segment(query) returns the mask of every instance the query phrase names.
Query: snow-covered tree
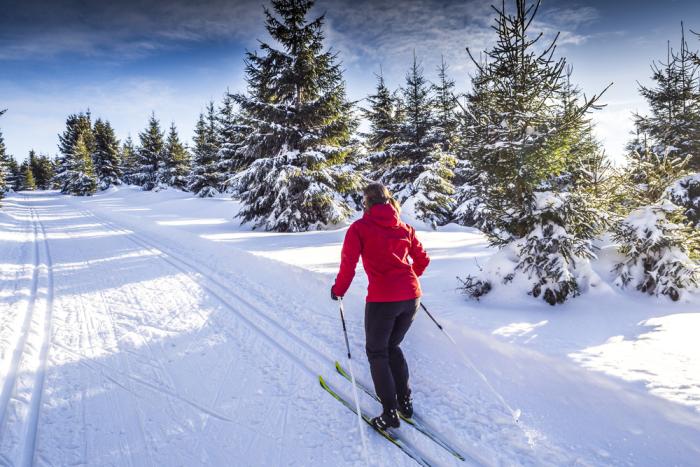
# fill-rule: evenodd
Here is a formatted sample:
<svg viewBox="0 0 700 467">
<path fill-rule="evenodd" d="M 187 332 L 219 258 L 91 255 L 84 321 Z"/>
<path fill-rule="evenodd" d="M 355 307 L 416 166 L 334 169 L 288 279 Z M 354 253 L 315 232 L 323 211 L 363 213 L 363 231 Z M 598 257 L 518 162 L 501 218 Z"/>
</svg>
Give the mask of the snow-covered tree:
<svg viewBox="0 0 700 467">
<path fill-rule="evenodd" d="M 650 107 L 650 115 L 635 114 L 635 124 L 639 133 L 645 135 L 645 148 L 660 155 L 664 154 L 690 158 L 689 167 L 695 171 L 700 170 L 700 65 L 693 60 L 694 54 L 690 51 L 682 27 L 680 50 L 676 51 L 671 48 L 669 43 L 666 62 L 652 62 L 652 76 L 653 86 L 639 86 L 639 91 Z"/>
<path fill-rule="evenodd" d="M 180 141 L 174 121 L 170 127 L 168 135 L 165 144 L 163 160 L 160 163 L 157 176 L 158 184 L 173 187 L 184 190 L 187 185 L 190 166 L 190 157 L 188 152 L 184 145 Z"/>
<path fill-rule="evenodd" d="M 236 94 L 235 99 L 243 114 L 243 121 L 251 126 L 242 147 L 243 156 L 253 161 L 247 169 L 237 174 L 232 181 L 233 194 L 244 203 L 239 215 L 243 219 L 267 230 L 300 231 L 340 222 L 346 219 L 351 212 L 344 195 L 357 188 L 358 177 L 347 170 L 346 163 L 352 152 L 351 135 L 356 126 L 351 103 L 347 101 L 341 66 L 335 53 L 323 50 L 323 16 L 309 21 L 306 17 L 315 2 L 308 0 L 272 0 L 274 13 L 265 8 L 267 30 L 282 48 L 276 48 L 263 41 L 260 46 L 261 52 L 247 53 L 246 64 L 248 95 Z"/>
<path fill-rule="evenodd" d="M 137 165 L 136 172 L 130 176 L 131 182 L 139 185 L 146 191 L 154 190 L 158 183 L 157 177 L 159 167 L 164 157 L 164 147 L 163 134 L 160 128 L 159 122 L 156 118 L 154 113 L 152 113 L 147 127 L 143 132 L 139 133 L 140 143 L 137 153 Z"/>
<path fill-rule="evenodd" d="M 67 179 L 68 173 L 74 165 L 73 159 L 76 157 L 76 148 L 78 140 L 82 137 L 83 143 L 91 154 L 94 147 L 94 139 L 90 111 L 86 113 L 72 114 L 67 119 L 66 124 L 66 128 L 63 133 L 59 135 L 59 154 L 56 164 L 55 176 L 53 181 L 63 193 L 68 193 Z"/>
<path fill-rule="evenodd" d="M 399 126 L 401 122 L 400 99 L 386 87 L 383 75 L 380 73 L 377 77 L 377 84 L 375 93 L 368 96 L 366 100 L 370 105 L 366 108 L 362 108 L 362 115 L 370 123 L 369 131 L 363 135 L 365 140 L 364 143 L 370 154 L 384 151 L 391 145 L 398 142 L 399 134 Z M 384 155 L 378 155 L 374 157 L 381 161 Z"/>
<path fill-rule="evenodd" d="M 700 174 L 697 173 L 685 176 L 677 180 L 668 188 L 666 196 L 675 204 L 681 207 L 685 216 L 696 228 L 700 228 Z"/>
<path fill-rule="evenodd" d="M 439 121 L 440 117 L 449 119 L 449 115 L 440 115 L 439 100 L 433 100 L 430 86 L 424 76 L 422 68 L 414 54 L 413 64 L 406 76 L 406 84 L 402 91 L 401 118 L 394 141 L 382 151 L 376 152 L 371 155 L 373 170 L 371 177 L 384 183 L 404 207 L 417 218 L 430 224 L 434 227 L 449 222 L 451 215 L 454 189 L 452 185 L 453 169 L 456 161 L 451 152 L 452 142 L 448 133 L 451 129 L 448 121 Z M 448 101 L 451 91 L 450 82 L 443 73 L 442 88 L 442 98 Z"/>
<path fill-rule="evenodd" d="M 682 208 L 672 202 L 683 196 L 684 183 L 692 180 L 692 176 L 677 179 L 687 173 L 688 158 L 681 158 L 666 147 L 664 153 L 659 154 L 647 147 L 642 153 L 635 151 L 629 156 L 623 176 L 618 179 L 622 194 L 618 209 L 622 214 L 613 227 L 614 238 L 624 259 L 615 265 L 616 283 L 622 287 L 632 285 L 638 290 L 655 295 L 667 295 L 674 301 L 679 299 L 684 289 L 697 288 L 700 284 L 700 267 L 698 263 L 698 249 L 700 238 L 697 229 L 690 226 Z"/>
<path fill-rule="evenodd" d="M 188 190 L 200 197 L 211 197 L 220 193 L 219 188 L 222 182 L 222 177 L 218 169 L 219 144 L 216 114 L 213 101 L 207 105 L 207 115 L 201 114 L 195 128 L 194 144 L 191 171 L 189 175 Z"/>
<path fill-rule="evenodd" d="M 111 186 L 121 184 L 121 179 L 119 143 L 116 137 L 110 122 L 97 119 L 94 125 L 94 144 L 92 156 L 93 160 L 94 168 L 98 181 L 98 187 L 102 190 L 109 188 Z"/>
<path fill-rule="evenodd" d="M 35 180 L 37 188 L 43 190 L 50 189 L 52 185 L 51 181 L 54 175 L 54 165 L 51 159 L 46 155 L 39 155 L 34 157 L 34 162 L 30 163 Z"/>
<path fill-rule="evenodd" d="M 529 31 L 540 5 L 539 1 L 529 4 L 524 0 L 515 0 L 515 13 L 506 12 L 505 3 L 498 9 L 495 28 L 498 34 L 497 44 L 485 53 L 486 61 L 478 61 L 468 52 L 477 69 L 466 105 L 469 158 L 479 176 L 476 182 L 475 204 L 488 211 L 487 236 L 492 244 L 506 246 L 518 256 L 511 271 L 500 270 L 501 277 L 510 278 L 521 273 L 527 278 L 531 295 L 542 296 L 549 304 L 562 303 L 567 297 L 578 295 L 578 280 L 572 269 L 586 263 L 594 254 L 590 241 L 601 228 L 600 217 L 579 193 L 570 191 L 570 183 L 561 183 L 572 178 L 571 167 L 580 156 L 581 128 L 585 126 L 587 113 L 597 107 L 598 94 L 586 99 L 563 99 L 569 89 L 564 58 L 554 59 L 554 52 L 558 35 L 546 47 L 539 47 L 541 35 L 531 36 Z"/>
<path fill-rule="evenodd" d="M 120 162 L 121 160 L 120 170 L 122 174 L 123 182 L 131 184 L 136 184 L 137 182 L 133 176 L 139 172 L 138 150 L 134 146 L 131 136 L 128 136 L 122 145 L 120 152 Z"/>
<path fill-rule="evenodd" d="M 97 179 L 90 150 L 82 133 L 76 142 L 72 152 L 71 163 L 70 167 L 64 172 L 64 192 L 67 193 L 80 196 L 88 196 L 94 194 L 97 189 Z"/>
<path fill-rule="evenodd" d="M 0 200 L 9 189 L 8 186 L 8 182 L 9 170 L 8 157 L 6 153 L 6 147 L 4 142 L 4 138 L 2 133 L 0 130 Z M 5 110 L 0 110 L 0 116 L 5 113 Z"/>
<path fill-rule="evenodd" d="M 21 175 L 20 168 L 16 160 L 10 154 L 6 154 L 4 158 L 5 176 L 5 191 L 16 191 L 21 189 Z"/>
<path fill-rule="evenodd" d="M 219 144 L 216 167 L 221 182 L 219 187 L 221 192 L 230 192 L 229 184 L 232 177 L 249 165 L 250 161 L 246 160 L 242 147 L 244 143 L 247 133 L 250 129 L 237 110 L 237 106 L 235 100 L 234 95 L 227 91 L 217 115 L 218 140 Z"/>
<path fill-rule="evenodd" d="M 664 199 L 654 204 L 643 206 L 634 210 L 617 224 L 613 235 L 625 260 L 615 265 L 616 282 L 620 287 L 632 286 L 641 291 L 654 295 L 666 295 L 676 302 L 681 297 L 684 290 L 697 289 L 700 284 L 700 263 L 698 263 L 698 248 L 700 240 L 697 230 L 684 224 L 682 214 L 678 206 Z"/>
</svg>

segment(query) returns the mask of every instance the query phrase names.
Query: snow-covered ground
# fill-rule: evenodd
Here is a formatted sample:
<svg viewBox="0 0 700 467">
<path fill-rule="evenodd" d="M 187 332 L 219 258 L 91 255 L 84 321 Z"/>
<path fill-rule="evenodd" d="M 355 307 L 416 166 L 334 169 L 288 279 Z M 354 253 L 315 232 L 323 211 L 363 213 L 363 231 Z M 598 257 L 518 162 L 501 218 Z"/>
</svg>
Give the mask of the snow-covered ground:
<svg viewBox="0 0 700 467">
<path fill-rule="evenodd" d="M 318 385 L 318 374 L 324 375 L 347 398 L 352 394 L 349 382 L 334 374 L 333 363 L 346 355 L 336 302 L 330 300 L 328 291 L 337 267 L 344 230 L 290 234 L 256 232 L 232 219 L 237 204 L 225 198 L 199 199 L 178 191 L 147 193 L 127 186 L 87 198 L 66 197 L 53 192 L 18 193 L 2 201 L 0 212 L 0 465 L 41 465 L 362 465 L 357 419 Z M 605 247 L 595 268 L 599 278 L 583 296 L 557 307 L 503 288 L 478 303 L 458 294 L 456 277 L 472 273 L 494 252 L 477 231 L 451 226 L 438 232 L 418 231 L 433 260 L 423 280 L 424 302 L 458 342 L 457 350 L 422 313 L 403 344 L 411 367 L 416 410 L 469 458 L 463 464 L 405 425 L 399 431 L 437 465 L 700 465 L 700 298 L 693 295 L 680 304 L 614 288 L 608 279 L 615 251 Z M 363 349 L 362 309 L 366 279 L 360 271 L 344 303 L 358 379 L 370 385 Z M 374 433 L 368 433 L 370 456 L 380 465 L 413 465 L 413 461 Z M 511 406 L 523 411 L 517 426 L 499 400 L 462 357 L 460 351 L 470 358 Z M 363 396 L 362 406 L 377 413 L 378 404 Z"/>
</svg>

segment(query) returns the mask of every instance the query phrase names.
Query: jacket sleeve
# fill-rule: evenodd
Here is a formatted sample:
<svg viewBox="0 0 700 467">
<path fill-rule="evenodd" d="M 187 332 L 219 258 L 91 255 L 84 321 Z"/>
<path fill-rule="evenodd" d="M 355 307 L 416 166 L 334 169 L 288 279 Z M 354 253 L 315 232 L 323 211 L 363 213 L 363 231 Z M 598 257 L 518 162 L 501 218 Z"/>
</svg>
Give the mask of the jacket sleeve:
<svg viewBox="0 0 700 467">
<path fill-rule="evenodd" d="M 430 259 L 427 253 L 416 236 L 415 230 L 411 226 L 411 244 L 409 254 L 413 261 L 412 266 L 413 270 L 418 277 L 420 277 L 428 266 Z"/>
<path fill-rule="evenodd" d="M 362 244 L 356 227 L 353 223 L 345 235 L 344 243 L 342 248 L 340 268 L 332 289 L 334 294 L 340 297 L 344 296 L 348 289 L 354 277 L 356 268 L 362 249 Z"/>
</svg>

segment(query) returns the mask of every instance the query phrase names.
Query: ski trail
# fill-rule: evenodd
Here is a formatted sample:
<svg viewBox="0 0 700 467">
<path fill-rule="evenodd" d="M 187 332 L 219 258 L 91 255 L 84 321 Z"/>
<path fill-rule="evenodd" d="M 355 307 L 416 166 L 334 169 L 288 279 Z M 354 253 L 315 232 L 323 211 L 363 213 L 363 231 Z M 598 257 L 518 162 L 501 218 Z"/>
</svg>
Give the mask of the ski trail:
<svg viewBox="0 0 700 467">
<path fill-rule="evenodd" d="M 34 231 L 34 267 L 29 302 L 20 339 L 14 353 L 11 366 L 5 381 L 2 398 L 0 402 L 2 436 L 0 446 L 5 460 L 12 465 L 23 466 L 30 466 L 34 464 L 46 370 L 52 330 L 51 326 L 53 302 L 53 268 L 50 249 L 45 229 L 35 209 L 30 207 L 29 212 Z"/>
<path fill-rule="evenodd" d="M 105 219 L 90 210 L 83 210 L 84 215 L 93 217 L 104 226 L 128 234 L 126 237 L 139 247 L 160 252 L 159 259 L 166 262 L 189 278 L 231 312 L 236 315 L 257 334 L 316 379 L 321 368 L 333 368 L 336 359 L 328 355 L 290 331 L 249 300 L 234 292 L 215 277 L 213 272 L 193 261 L 185 259 L 179 254 L 166 247 L 160 245 L 144 236 Z M 457 447 L 464 453 L 470 456 L 475 465 L 485 465 L 475 460 L 480 457 L 471 449 L 466 449 L 460 444 L 448 438 L 453 445 Z M 294 350 L 281 344 L 276 334 L 281 334 L 296 344 Z M 241 308 L 232 306 L 231 301 L 244 305 L 251 312 L 247 313 L 242 312 Z M 217 323 L 229 337 L 233 338 L 223 323 Z M 241 278 L 241 283 L 245 284 L 245 279 Z M 214 315 L 209 319 L 216 319 Z M 274 331 L 268 328 L 272 327 Z"/>
<path fill-rule="evenodd" d="M 44 384 L 49 350 L 51 342 L 52 322 L 53 300 L 54 289 L 53 288 L 53 264 L 48 239 L 45 228 L 38 214 L 34 211 L 34 216 L 40 227 L 42 234 L 42 242 L 44 247 L 45 265 L 47 280 L 46 307 L 39 359 L 39 365 L 32 394 L 32 401 L 29 416 L 30 423 L 27 437 L 28 441 L 25 445 L 23 461 L 19 465 L 33 465 L 39 426 L 41 407 L 44 389 Z"/>
<path fill-rule="evenodd" d="M 30 289 L 30 293 L 24 318 L 8 367 L 2 374 L 3 386 L 0 396 L 0 440 L 2 440 L 2 435 L 6 430 L 4 429 L 9 405 L 15 386 L 19 367 L 29 334 L 38 290 L 39 260 L 38 226 L 34 223 L 33 211 L 31 214 L 32 218 L 30 222 L 33 226 L 33 256 L 32 275 Z"/>
</svg>

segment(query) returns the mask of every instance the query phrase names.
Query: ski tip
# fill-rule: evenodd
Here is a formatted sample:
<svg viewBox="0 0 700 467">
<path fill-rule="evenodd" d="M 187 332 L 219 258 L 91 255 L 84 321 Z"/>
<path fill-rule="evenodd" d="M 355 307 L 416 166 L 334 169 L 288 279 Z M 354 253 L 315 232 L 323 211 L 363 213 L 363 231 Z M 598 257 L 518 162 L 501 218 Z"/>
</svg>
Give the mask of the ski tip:
<svg viewBox="0 0 700 467">
<path fill-rule="evenodd" d="M 342 368 L 340 362 L 336 360 L 335 363 L 335 368 L 339 370 L 343 369 Z"/>
</svg>

